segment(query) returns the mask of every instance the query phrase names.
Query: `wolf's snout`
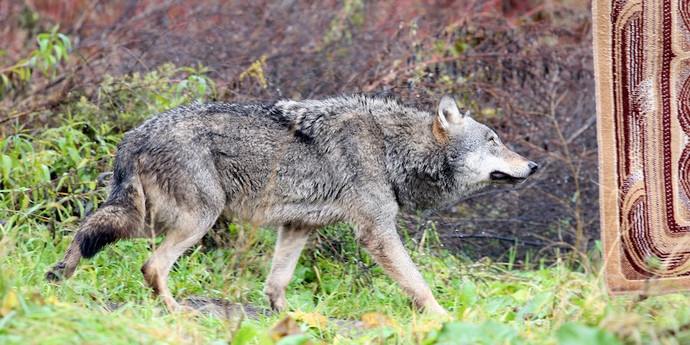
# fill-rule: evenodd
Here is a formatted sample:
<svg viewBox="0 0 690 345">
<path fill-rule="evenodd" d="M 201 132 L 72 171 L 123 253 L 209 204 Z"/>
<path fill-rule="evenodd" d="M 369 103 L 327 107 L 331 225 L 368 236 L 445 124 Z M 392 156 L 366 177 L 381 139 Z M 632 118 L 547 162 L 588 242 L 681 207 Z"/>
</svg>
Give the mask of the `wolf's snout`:
<svg viewBox="0 0 690 345">
<path fill-rule="evenodd" d="M 527 177 L 520 177 L 516 176 L 500 171 L 492 171 L 489 176 L 491 181 L 498 182 L 516 183 L 521 181 L 525 179 Z"/>
<path fill-rule="evenodd" d="M 527 170 L 525 170 L 523 164 L 519 172 L 515 171 L 510 171 L 508 172 L 500 170 L 495 170 L 489 173 L 489 180 L 496 182 L 513 183 L 518 183 L 524 180 L 533 174 L 538 170 L 539 166 L 537 163 L 531 161 L 527 161 Z"/>
<path fill-rule="evenodd" d="M 516 178 L 512 176 L 503 172 L 498 171 L 494 171 L 490 173 L 490 179 L 496 181 L 513 179 Z"/>
</svg>

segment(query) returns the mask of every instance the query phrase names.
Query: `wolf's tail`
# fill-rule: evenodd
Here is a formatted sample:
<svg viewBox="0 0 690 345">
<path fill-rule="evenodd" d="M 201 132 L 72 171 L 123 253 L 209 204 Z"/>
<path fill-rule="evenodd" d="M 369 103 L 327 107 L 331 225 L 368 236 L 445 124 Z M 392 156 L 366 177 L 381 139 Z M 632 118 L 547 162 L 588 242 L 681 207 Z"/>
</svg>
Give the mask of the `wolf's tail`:
<svg viewBox="0 0 690 345">
<path fill-rule="evenodd" d="M 100 251 L 103 247 L 120 239 L 129 237 L 143 226 L 145 211 L 143 189 L 138 175 L 134 170 L 131 161 L 123 165 L 120 160 L 115 165 L 110 195 L 104 204 L 84 221 L 74 239 L 74 243 L 78 245 L 82 257 L 91 258 Z"/>
<path fill-rule="evenodd" d="M 120 239 L 130 237 L 144 225 L 145 205 L 145 198 L 141 182 L 133 159 L 124 154 L 118 154 L 115 164 L 109 197 L 101 207 L 85 219 L 66 252 L 63 259 L 52 267 L 46 274 L 46 279 L 53 281 L 59 281 L 72 275 L 82 257 L 91 258 L 107 245 Z"/>
</svg>

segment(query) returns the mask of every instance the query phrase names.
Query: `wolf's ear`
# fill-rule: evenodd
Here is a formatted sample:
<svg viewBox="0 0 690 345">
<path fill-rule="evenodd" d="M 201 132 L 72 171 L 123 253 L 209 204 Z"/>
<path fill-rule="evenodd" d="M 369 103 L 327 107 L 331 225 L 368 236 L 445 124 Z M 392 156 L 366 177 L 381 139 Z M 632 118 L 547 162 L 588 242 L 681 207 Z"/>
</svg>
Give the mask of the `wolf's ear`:
<svg viewBox="0 0 690 345">
<path fill-rule="evenodd" d="M 448 133 L 451 127 L 461 128 L 463 124 L 466 114 L 461 113 L 453 97 L 446 95 L 441 98 L 438 106 L 437 115 L 434 120 L 432 130 L 434 135 L 439 141 L 443 142 L 448 140 Z"/>
</svg>

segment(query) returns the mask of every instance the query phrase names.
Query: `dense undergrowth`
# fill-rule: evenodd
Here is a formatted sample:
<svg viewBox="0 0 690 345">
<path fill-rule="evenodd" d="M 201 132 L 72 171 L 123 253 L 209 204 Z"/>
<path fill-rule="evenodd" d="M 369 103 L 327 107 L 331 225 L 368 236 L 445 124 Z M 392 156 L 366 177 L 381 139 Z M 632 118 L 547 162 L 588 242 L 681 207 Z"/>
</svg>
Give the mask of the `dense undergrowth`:
<svg viewBox="0 0 690 345">
<path fill-rule="evenodd" d="M 120 242 L 80 266 L 75 277 L 58 286 L 44 282 L 43 274 L 63 254 L 81 218 L 100 204 L 106 195 L 102 173 L 109 170 L 122 133 L 152 114 L 183 103 L 212 96 L 215 87 L 202 68 L 186 69 L 167 65 L 147 74 L 103 79 L 94 98 L 79 97 L 50 113 L 49 125 L 41 128 L 13 128 L 10 135 L 0 139 L 0 344 L 53 343 L 161 343 L 304 344 L 308 343 L 343 344 L 357 343 L 482 344 L 681 344 L 690 342 L 690 298 L 680 293 L 644 299 L 607 296 L 597 261 L 581 269 L 557 260 L 553 263 L 535 263 L 516 269 L 511 262 L 473 261 L 444 249 L 434 230 L 428 229 L 420 242 L 406 235 L 405 226 L 400 229 L 413 257 L 441 303 L 452 315 L 447 320 L 416 313 L 400 289 L 358 248 L 346 224 L 319 231 L 303 255 L 288 293 L 290 313 L 264 314 L 267 304 L 261 292 L 276 234 L 270 229 L 256 229 L 238 224 L 219 224 L 206 241 L 179 260 L 171 276 L 171 290 L 181 299 L 197 296 L 221 298 L 257 311 L 244 316 L 226 318 L 203 313 L 168 314 L 147 288 L 138 270 L 150 253 L 151 241 L 143 240 Z"/>
<path fill-rule="evenodd" d="M 594 91 L 589 4 L 588 0 L 562 0 L 364 1 L 360 0 L 298 1 L 170 1 L 148 0 L 106 1 L 76 0 L 21 0 L 2 3 L 0 14 L 0 131 L 2 137 L 13 135 L 12 126 L 41 128 L 63 126 L 68 115 L 94 128 L 109 127 L 103 132 L 120 135 L 149 113 L 191 100 L 190 91 L 212 94 L 215 99 L 234 101 L 318 98 L 342 94 L 365 93 L 396 98 L 408 105 L 431 110 L 443 94 L 453 94 L 461 106 L 470 110 L 475 118 L 493 127 L 515 151 L 542 165 L 539 173 L 518 188 L 494 188 L 439 209 L 425 211 L 406 219 L 412 237 L 419 239 L 424 228 L 433 223 L 447 248 L 477 259 L 487 256 L 497 261 L 549 261 L 565 252 L 587 252 L 595 249 L 599 231 Z M 166 75 L 156 68 L 171 61 L 180 66 L 207 66 Z"/>
</svg>

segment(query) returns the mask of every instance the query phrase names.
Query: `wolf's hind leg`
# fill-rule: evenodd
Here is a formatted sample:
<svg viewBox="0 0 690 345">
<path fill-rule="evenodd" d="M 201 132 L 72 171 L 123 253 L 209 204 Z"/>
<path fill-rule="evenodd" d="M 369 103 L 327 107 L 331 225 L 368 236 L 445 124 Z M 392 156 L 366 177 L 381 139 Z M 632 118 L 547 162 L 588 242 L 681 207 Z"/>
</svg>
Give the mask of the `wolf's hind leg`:
<svg viewBox="0 0 690 345">
<path fill-rule="evenodd" d="M 215 222 L 220 213 L 220 209 L 200 216 L 196 213 L 180 212 L 176 220 L 175 226 L 169 230 L 164 240 L 142 267 L 141 270 L 147 283 L 163 301 L 170 312 L 179 311 L 179 305 L 171 294 L 167 284 L 169 273 L 173 265 L 180 256 L 188 249 L 199 241 L 208 231 Z"/>
<path fill-rule="evenodd" d="M 273 310 L 280 311 L 285 309 L 287 302 L 285 296 L 285 289 L 291 279 L 302 250 L 308 239 L 309 233 L 313 229 L 297 227 L 287 224 L 280 227 L 271 266 L 271 270 L 266 282 L 264 291 L 269 300 L 270 305 Z"/>
</svg>

